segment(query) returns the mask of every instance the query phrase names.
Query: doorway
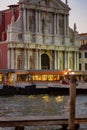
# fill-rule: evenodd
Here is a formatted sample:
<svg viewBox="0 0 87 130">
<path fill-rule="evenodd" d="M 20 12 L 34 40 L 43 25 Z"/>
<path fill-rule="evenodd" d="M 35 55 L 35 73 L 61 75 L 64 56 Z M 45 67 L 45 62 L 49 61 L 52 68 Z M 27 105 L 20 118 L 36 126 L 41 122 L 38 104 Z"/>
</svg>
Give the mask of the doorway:
<svg viewBox="0 0 87 130">
<path fill-rule="evenodd" d="M 42 54 L 41 57 L 41 69 L 50 69 L 50 60 L 48 55 L 46 54 Z"/>
</svg>

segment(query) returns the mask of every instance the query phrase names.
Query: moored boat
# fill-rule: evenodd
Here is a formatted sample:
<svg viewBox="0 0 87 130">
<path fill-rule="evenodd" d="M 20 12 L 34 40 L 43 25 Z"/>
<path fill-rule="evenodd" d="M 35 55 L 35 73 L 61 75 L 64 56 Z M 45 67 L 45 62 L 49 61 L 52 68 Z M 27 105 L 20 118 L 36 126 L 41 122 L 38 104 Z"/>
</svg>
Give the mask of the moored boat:
<svg viewBox="0 0 87 130">
<path fill-rule="evenodd" d="M 49 93 L 55 95 L 59 94 L 60 95 L 69 95 L 70 85 L 71 84 L 65 84 L 57 83 L 59 84 L 51 83 L 48 85 L 49 91 Z M 78 83 L 80 84 L 76 85 L 76 93 L 77 95 L 84 94 L 82 95 L 87 94 L 87 83 L 82 84 L 84 83 L 82 83 Z"/>
<path fill-rule="evenodd" d="M 0 95 L 8 95 L 19 94 L 21 95 L 26 94 L 24 95 L 33 94 L 50 94 L 65 95 L 69 95 L 69 90 L 70 86 L 69 84 L 69 80 L 67 80 L 67 78 L 69 79 L 69 75 L 65 75 L 65 72 L 67 71 L 50 70 L 12 70 L 7 69 L 3 70 L 0 70 L 0 85 L 1 83 L 0 90 Z M 83 82 L 79 85 L 76 86 L 76 93 L 79 94 L 87 94 L 87 87 L 86 82 L 85 84 L 87 77 L 87 73 L 79 72 L 74 72 L 77 77 L 77 78 L 81 79 L 81 76 L 84 76 L 84 80 L 85 82 Z M 63 81 L 62 83 L 61 81 L 61 76 Z M 44 84 L 45 86 L 41 85 Z M 66 80 L 67 82 L 64 81 Z"/>
</svg>

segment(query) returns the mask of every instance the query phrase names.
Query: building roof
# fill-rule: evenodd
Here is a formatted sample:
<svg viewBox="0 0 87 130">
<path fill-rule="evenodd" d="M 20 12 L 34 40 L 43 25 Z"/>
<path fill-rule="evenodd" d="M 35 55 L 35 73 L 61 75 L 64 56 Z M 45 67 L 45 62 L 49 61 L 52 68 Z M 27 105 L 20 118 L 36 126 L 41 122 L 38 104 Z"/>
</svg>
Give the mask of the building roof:
<svg viewBox="0 0 87 130">
<path fill-rule="evenodd" d="M 78 35 L 83 36 L 87 36 L 87 33 L 81 33 Z"/>
</svg>

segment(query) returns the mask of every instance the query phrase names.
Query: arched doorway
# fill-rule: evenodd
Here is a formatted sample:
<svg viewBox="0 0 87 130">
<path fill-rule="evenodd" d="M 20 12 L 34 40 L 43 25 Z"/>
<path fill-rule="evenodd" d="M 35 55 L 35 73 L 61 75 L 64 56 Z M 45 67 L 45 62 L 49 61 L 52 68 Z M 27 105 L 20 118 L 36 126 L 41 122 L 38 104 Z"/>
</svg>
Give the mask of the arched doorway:
<svg viewBox="0 0 87 130">
<path fill-rule="evenodd" d="M 41 69 L 50 69 L 50 60 L 48 55 L 46 54 L 42 54 L 41 57 Z"/>
</svg>

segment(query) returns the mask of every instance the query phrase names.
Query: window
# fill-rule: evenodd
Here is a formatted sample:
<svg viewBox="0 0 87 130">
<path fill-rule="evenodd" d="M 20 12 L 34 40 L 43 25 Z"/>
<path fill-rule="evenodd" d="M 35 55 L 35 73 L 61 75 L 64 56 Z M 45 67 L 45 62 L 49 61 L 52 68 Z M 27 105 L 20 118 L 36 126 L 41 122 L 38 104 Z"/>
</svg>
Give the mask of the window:
<svg viewBox="0 0 87 130">
<path fill-rule="evenodd" d="M 79 58 L 81 58 L 81 53 L 79 53 Z"/>
<path fill-rule="evenodd" d="M 87 58 L 87 52 L 85 52 L 85 58 Z"/>
<path fill-rule="evenodd" d="M 85 70 L 87 70 L 87 63 L 85 63 Z"/>
<path fill-rule="evenodd" d="M 22 34 L 20 32 L 18 35 L 18 39 L 21 40 L 22 40 Z"/>
<path fill-rule="evenodd" d="M 83 46 L 85 42 L 84 41 L 83 39 Z"/>
<path fill-rule="evenodd" d="M 81 64 L 79 64 L 79 70 L 81 70 Z"/>
</svg>

